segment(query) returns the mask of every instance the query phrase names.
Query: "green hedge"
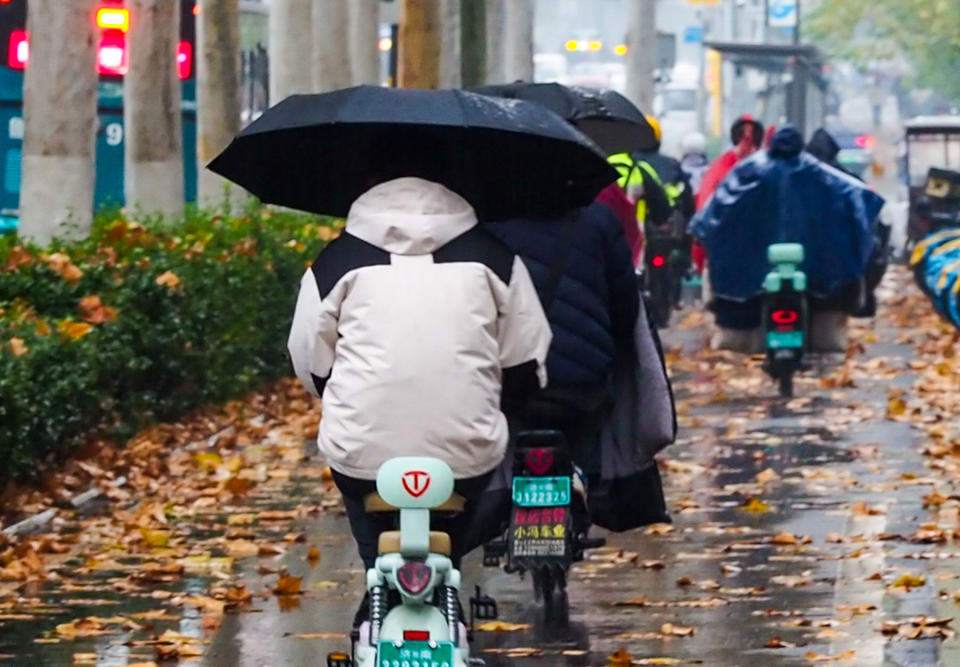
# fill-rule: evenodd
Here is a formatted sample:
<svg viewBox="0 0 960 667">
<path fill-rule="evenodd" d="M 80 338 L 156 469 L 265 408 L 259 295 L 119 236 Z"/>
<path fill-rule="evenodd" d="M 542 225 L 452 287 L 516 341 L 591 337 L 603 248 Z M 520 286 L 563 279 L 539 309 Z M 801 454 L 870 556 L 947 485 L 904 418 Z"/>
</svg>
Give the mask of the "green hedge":
<svg viewBox="0 0 960 667">
<path fill-rule="evenodd" d="M 340 231 L 339 221 L 253 207 L 231 218 L 211 211 L 196 211 L 173 223 L 159 219 L 136 222 L 114 213 L 100 215 L 89 239 L 37 248 L 10 237 L 0 239 L 0 478 L 29 476 L 39 462 L 62 455 L 93 434 L 123 440 L 148 421 L 171 420 L 200 405 L 235 397 L 290 372 L 284 349 L 300 276 L 321 248 Z"/>
</svg>

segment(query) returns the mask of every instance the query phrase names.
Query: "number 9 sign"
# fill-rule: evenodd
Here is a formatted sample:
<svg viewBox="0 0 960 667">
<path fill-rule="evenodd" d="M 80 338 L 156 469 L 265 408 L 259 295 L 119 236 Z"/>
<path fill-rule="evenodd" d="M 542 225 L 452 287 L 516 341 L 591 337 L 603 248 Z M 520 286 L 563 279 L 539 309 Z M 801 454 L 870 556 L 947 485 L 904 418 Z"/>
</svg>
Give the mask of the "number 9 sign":
<svg viewBox="0 0 960 667">
<path fill-rule="evenodd" d="M 124 127 L 119 123 L 108 123 L 105 128 L 106 142 L 108 146 L 118 146 L 122 144 L 124 135 Z"/>
</svg>

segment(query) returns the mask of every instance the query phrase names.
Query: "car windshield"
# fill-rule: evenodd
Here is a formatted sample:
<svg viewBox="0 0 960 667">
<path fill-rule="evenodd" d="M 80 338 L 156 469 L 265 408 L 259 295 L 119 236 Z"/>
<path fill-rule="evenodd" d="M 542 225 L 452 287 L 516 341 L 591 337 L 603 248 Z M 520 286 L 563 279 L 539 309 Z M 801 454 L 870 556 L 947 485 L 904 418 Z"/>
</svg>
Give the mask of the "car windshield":
<svg viewBox="0 0 960 667">
<path fill-rule="evenodd" d="M 960 170 L 960 134 L 939 134 L 924 134 L 912 135 L 908 139 L 910 182 L 911 186 L 921 186 L 926 180 L 928 171 L 932 167 Z"/>
</svg>

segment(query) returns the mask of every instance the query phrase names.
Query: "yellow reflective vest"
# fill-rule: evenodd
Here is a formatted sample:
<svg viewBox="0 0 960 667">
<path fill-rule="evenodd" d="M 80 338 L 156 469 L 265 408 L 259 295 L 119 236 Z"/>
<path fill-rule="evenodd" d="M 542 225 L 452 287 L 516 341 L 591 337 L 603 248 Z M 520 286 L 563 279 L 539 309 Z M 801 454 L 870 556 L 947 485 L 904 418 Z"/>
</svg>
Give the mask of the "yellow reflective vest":
<svg viewBox="0 0 960 667">
<path fill-rule="evenodd" d="M 671 193 L 676 192 L 676 199 L 680 195 L 675 186 L 664 186 L 659 176 L 651 165 L 645 161 L 635 161 L 632 155 L 628 153 L 619 153 L 608 156 L 608 161 L 620 174 L 617 184 L 627 192 L 631 186 L 637 185 L 642 186 L 648 176 L 654 182 L 664 188 L 671 206 L 674 206 L 675 196 Z M 645 223 L 647 216 L 647 204 L 645 198 L 640 198 L 637 203 L 637 211 L 636 216 L 639 223 Z"/>
</svg>

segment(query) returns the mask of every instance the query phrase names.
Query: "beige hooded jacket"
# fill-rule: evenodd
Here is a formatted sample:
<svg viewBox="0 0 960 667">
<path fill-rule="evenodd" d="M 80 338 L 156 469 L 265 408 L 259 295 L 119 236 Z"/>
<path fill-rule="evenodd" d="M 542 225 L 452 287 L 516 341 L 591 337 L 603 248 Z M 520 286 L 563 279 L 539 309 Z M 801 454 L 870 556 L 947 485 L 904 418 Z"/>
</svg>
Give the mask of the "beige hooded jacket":
<svg viewBox="0 0 960 667">
<path fill-rule="evenodd" d="M 288 346 L 296 374 L 310 392 L 323 398 L 323 414 L 318 437 L 319 448 L 333 469 L 351 477 L 374 480 L 378 467 L 389 458 L 408 455 L 432 456 L 448 462 L 458 479 L 477 476 L 494 468 L 504 457 L 508 437 L 506 421 L 500 409 L 502 387 L 531 390 L 546 383 L 544 363 L 552 334 L 525 266 L 508 247 L 477 225 L 476 213 L 464 199 L 438 184 L 415 178 L 402 178 L 376 186 L 356 200 L 349 213 L 344 233 L 324 250 L 303 277 Z"/>
</svg>

